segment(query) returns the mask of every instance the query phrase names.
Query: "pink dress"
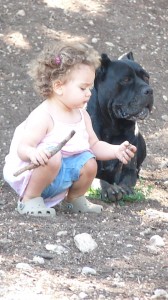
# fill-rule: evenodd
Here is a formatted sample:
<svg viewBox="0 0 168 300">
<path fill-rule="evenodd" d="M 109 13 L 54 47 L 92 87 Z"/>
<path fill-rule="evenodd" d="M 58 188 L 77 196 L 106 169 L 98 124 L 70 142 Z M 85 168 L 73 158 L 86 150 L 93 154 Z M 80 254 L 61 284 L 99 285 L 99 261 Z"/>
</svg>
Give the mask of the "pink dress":
<svg viewBox="0 0 168 300">
<path fill-rule="evenodd" d="M 64 123 L 56 120 L 51 116 L 54 122 L 54 126 L 51 132 L 45 136 L 38 146 L 38 147 L 42 147 L 47 148 L 50 146 L 56 146 L 64 139 L 69 135 L 72 130 L 75 130 L 75 134 L 64 146 L 61 151 L 63 157 L 68 157 L 85 151 L 89 151 L 91 152 L 89 143 L 88 138 L 88 134 L 86 130 L 86 127 L 82 109 L 80 109 L 81 116 L 81 120 L 76 123 Z M 24 133 L 24 129 L 26 125 L 26 120 L 20 124 L 16 129 L 12 140 L 9 153 L 5 159 L 5 165 L 3 171 L 4 178 L 7 183 L 13 188 L 20 197 L 22 197 L 32 174 L 33 170 L 28 170 L 16 177 L 12 175 L 20 169 L 30 163 L 25 162 L 20 159 L 17 153 L 17 149 L 21 138 Z M 59 197 L 59 194 L 58 197 L 63 199 L 63 195 Z"/>
</svg>

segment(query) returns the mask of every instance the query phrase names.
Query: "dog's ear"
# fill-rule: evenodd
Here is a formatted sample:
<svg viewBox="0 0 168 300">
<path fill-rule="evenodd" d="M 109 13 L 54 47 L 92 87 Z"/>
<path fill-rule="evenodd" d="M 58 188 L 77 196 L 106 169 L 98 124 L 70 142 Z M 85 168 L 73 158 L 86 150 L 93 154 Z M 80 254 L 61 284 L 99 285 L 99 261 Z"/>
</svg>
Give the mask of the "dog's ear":
<svg viewBox="0 0 168 300">
<path fill-rule="evenodd" d="M 129 60 L 133 60 L 134 61 L 133 53 L 131 51 L 129 52 L 124 54 L 119 57 L 118 60 L 127 60 L 125 59 Z"/>
<path fill-rule="evenodd" d="M 101 59 L 101 67 L 107 68 L 110 62 L 111 62 L 110 59 L 107 54 L 103 53 L 102 52 Z"/>
<path fill-rule="evenodd" d="M 97 82 L 97 80 L 99 80 L 103 81 L 105 77 L 106 71 L 108 67 L 108 66 L 111 61 L 107 54 L 103 53 L 102 55 L 101 53 L 101 63 L 100 67 L 96 70 L 96 78 L 95 82 Z"/>
</svg>

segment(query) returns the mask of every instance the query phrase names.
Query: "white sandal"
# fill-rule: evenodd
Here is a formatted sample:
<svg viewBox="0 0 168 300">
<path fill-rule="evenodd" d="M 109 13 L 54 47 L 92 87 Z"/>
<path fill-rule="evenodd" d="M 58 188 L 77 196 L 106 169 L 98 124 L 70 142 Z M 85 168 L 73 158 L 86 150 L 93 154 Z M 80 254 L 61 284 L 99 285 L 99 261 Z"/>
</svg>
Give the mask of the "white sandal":
<svg viewBox="0 0 168 300">
<path fill-rule="evenodd" d="M 88 201 L 85 197 L 86 196 L 82 196 L 75 199 L 71 202 L 68 202 L 64 200 L 62 203 L 63 209 L 65 212 L 78 213 L 101 213 L 103 209 L 103 206 L 101 205 L 94 204 Z"/>
<path fill-rule="evenodd" d="M 42 197 L 38 197 L 27 201 L 23 202 L 19 200 L 18 203 L 16 210 L 21 214 L 24 214 L 33 216 L 48 217 L 54 217 L 56 216 L 56 212 L 54 208 L 47 208 L 45 205 L 44 201 Z"/>
</svg>

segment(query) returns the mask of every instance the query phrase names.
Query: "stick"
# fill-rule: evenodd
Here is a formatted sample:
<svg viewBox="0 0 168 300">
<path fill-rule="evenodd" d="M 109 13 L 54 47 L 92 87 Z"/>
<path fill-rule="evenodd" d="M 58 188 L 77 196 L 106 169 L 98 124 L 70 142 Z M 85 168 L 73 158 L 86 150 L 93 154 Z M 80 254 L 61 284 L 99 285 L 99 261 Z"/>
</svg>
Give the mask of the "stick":
<svg viewBox="0 0 168 300">
<path fill-rule="evenodd" d="M 75 133 L 75 132 L 73 129 L 68 136 L 61 142 L 55 147 L 53 146 L 49 151 L 51 156 L 49 157 L 51 157 L 61 150 L 64 145 L 72 138 Z M 28 170 L 31 170 L 36 168 L 40 166 L 41 165 L 36 165 L 32 163 L 31 163 L 26 166 L 22 168 L 13 174 L 13 176 L 17 177 L 19 175 Z"/>
<path fill-rule="evenodd" d="M 115 182 L 118 186 L 119 185 L 121 177 L 121 175 L 123 167 L 123 164 L 120 160 L 119 163 L 118 169 L 114 178 L 115 178 Z M 130 142 L 129 145 L 128 144 L 127 148 L 128 150 L 131 146 Z"/>
</svg>

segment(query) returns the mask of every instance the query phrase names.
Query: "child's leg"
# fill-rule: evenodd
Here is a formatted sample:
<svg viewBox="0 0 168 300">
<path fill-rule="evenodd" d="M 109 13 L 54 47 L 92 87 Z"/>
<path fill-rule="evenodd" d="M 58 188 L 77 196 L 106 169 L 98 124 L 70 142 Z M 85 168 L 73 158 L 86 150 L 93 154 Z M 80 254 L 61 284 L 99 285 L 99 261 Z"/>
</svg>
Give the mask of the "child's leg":
<svg viewBox="0 0 168 300">
<path fill-rule="evenodd" d="M 78 180 L 79 181 L 74 182 L 70 189 L 69 190 L 67 197 L 67 201 L 70 202 L 74 199 L 81 196 L 85 194 L 91 185 L 91 184 L 93 180 L 96 176 L 97 170 L 97 163 L 95 159 L 94 158 L 90 158 L 82 168 L 80 172 L 80 176 Z"/>
<path fill-rule="evenodd" d="M 79 212 L 83 213 L 85 212 L 89 212 L 100 213 L 103 209 L 104 208 L 100 205 L 94 204 L 88 201 L 84 196 L 91 184 L 96 175 L 97 171 L 97 164 L 95 159 L 91 157 L 85 164 L 82 168 L 80 172 L 80 176 L 78 180 L 79 181 L 74 182 L 69 191 L 65 202 L 66 206 L 65 210 L 69 211 L 70 212 L 75 212 L 75 213 Z"/>
<path fill-rule="evenodd" d="M 48 164 L 45 166 L 40 166 L 34 170 L 28 184 L 23 197 L 22 200 L 23 202 L 31 199 L 36 198 L 41 196 L 42 192 L 54 179 L 57 175 L 60 169 L 61 165 L 61 161 L 62 157 L 60 152 L 58 153 L 49 159 Z"/>
</svg>

